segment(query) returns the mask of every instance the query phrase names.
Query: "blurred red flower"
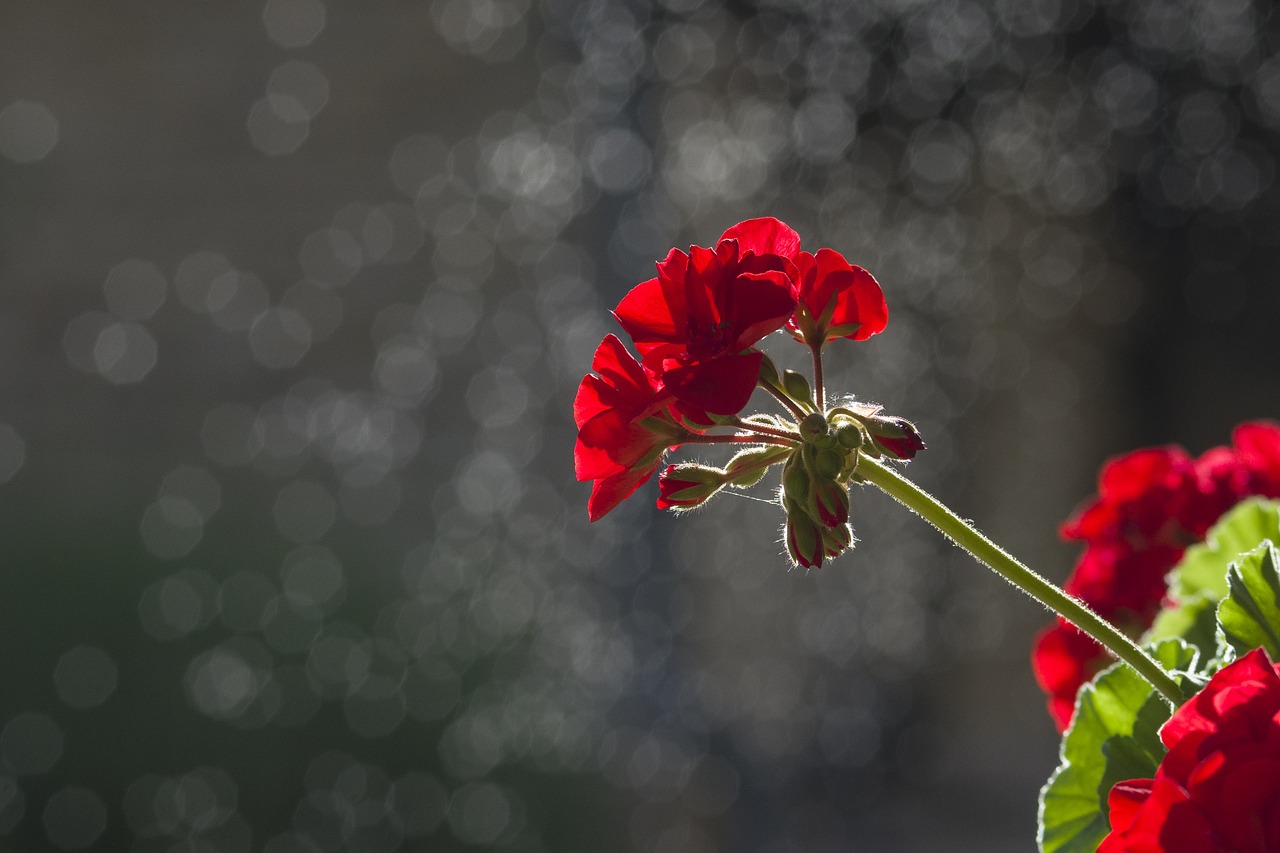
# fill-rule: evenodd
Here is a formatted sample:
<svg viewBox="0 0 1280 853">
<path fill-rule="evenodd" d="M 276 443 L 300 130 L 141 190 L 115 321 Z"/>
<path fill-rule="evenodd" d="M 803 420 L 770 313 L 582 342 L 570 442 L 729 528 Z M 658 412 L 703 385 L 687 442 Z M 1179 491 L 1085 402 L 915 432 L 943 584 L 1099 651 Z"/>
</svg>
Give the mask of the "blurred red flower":
<svg viewBox="0 0 1280 853">
<path fill-rule="evenodd" d="M 1199 693 L 1175 712 L 1159 733 L 1168 750 L 1153 779 L 1130 780 L 1116 784 L 1109 795 L 1111 833 L 1101 842 L 1098 853 L 1266 853 L 1280 849 L 1280 675 L 1262 650 L 1255 650 L 1219 671 Z"/>
<path fill-rule="evenodd" d="M 1242 424 L 1233 432 L 1233 447 L 1213 447 L 1195 460 L 1178 446 L 1141 449 L 1107 462 L 1099 474 L 1099 493 L 1060 528 L 1063 537 L 1085 541 L 1085 549 L 1064 587 L 1101 615 L 1135 636 L 1150 626 L 1166 593 L 1165 575 L 1179 562 L 1187 546 L 1202 541 L 1209 528 L 1230 508 L 1249 495 L 1280 496 L 1280 426 L 1264 422 Z M 1036 638 L 1032 658 L 1037 679 L 1048 695 L 1049 710 L 1061 730 L 1070 723 L 1078 688 L 1111 660 L 1101 646 L 1078 632 L 1071 624 L 1059 619 Z"/>
</svg>

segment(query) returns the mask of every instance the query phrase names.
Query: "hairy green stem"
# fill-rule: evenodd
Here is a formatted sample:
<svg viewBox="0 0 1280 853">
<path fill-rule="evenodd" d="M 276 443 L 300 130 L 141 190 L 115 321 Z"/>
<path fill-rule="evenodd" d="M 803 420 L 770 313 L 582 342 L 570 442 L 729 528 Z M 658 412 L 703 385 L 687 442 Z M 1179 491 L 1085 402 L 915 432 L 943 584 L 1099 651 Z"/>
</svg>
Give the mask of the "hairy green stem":
<svg viewBox="0 0 1280 853">
<path fill-rule="evenodd" d="M 784 393 L 771 385 L 762 381 L 758 384 L 773 396 L 796 418 L 797 422 L 801 421 L 806 417 L 806 413 L 789 397 Z"/>
<path fill-rule="evenodd" d="M 1018 561 L 936 499 L 888 466 L 864 456 L 858 460 L 857 473 L 905 506 L 917 513 L 955 543 L 1025 593 L 1068 620 L 1107 648 L 1141 675 L 1158 692 L 1175 707 L 1183 702 L 1183 694 L 1177 682 L 1149 655 L 1130 639 L 1083 604 Z"/>
<path fill-rule="evenodd" d="M 823 345 L 822 341 L 809 346 L 812 354 L 814 381 L 814 397 L 820 413 L 826 414 L 826 403 L 824 383 L 824 373 L 821 352 Z"/>
<path fill-rule="evenodd" d="M 691 433 L 679 439 L 677 443 L 686 444 L 742 443 L 747 444 L 771 444 L 775 445 L 793 447 L 798 445 L 798 439 L 780 433 L 776 434 L 772 433 L 765 434 L 757 433 L 737 433 L 729 435 L 721 434 L 699 434 Z"/>
<path fill-rule="evenodd" d="M 739 418 L 735 418 L 731 423 L 740 429 L 754 432 L 760 435 L 765 435 L 786 440 L 790 444 L 800 443 L 800 437 L 798 433 L 790 432 Z"/>
</svg>

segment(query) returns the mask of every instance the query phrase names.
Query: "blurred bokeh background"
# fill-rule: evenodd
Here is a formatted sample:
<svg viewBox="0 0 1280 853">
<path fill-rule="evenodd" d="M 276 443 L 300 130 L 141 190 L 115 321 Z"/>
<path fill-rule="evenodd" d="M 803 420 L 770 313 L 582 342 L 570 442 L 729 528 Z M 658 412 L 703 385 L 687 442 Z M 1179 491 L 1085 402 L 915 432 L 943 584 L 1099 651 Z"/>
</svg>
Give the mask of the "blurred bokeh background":
<svg viewBox="0 0 1280 853">
<path fill-rule="evenodd" d="M 1137 445 L 1178 441 L 1194 452 L 1227 440 L 1233 423 L 1278 413 L 1280 58 L 1271 6 L 1243 0 L 772 0 L 238 0 L 231 2 L 4 0 L 0 7 L 0 684 L 0 850 L 300 851 L 1028 851 L 1033 843 L 1037 789 L 1055 764 L 1057 739 L 1027 667 L 1030 637 L 1047 617 L 877 492 L 854 493 L 855 551 L 816 572 L 786 571 L 776 506 L 732 496 L 678 519 L 652 508 L 653 486 L 593 526 L 572 473 L 570 400 L 619 297 L 674 245 L 707 244 L 737 220 L 770 213 L 874 272 L 890 301 L 889 329 L 867 343 L 832 345 L 829 384 L 917 421 L 929 445 L 908 472 L 1035 567 L 1060 580 L 1074 559 L 1055 527 L 1089 492 L 1102 459 Z"/>
</svg>

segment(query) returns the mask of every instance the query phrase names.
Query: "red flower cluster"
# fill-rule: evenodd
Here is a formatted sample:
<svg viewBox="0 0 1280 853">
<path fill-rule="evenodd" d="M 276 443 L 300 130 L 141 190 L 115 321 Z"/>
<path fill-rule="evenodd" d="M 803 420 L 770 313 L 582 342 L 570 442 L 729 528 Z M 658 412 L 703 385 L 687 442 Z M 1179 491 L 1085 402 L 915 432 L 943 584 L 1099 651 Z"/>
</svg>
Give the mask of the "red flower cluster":
<svg viewBox="0 0 1280 853">
<path fill-rule="evenodd" d="M 1100 473 L 1098 496 L 1061 527 L 1063 537 L 1084 541 L 1085 549 L 1064 587 L 1102 616 L 1135 636 L 1150 626 L 1166 593 L 1165 575 L 1179 562 L 1186 547 L 1199 541 L 1222 514 L 1247 496 L 1280 497 L 1280 425 L 1250 422 L 1235 429 L 1232 447 L 1215 447 L 1195 460 L 1178 446 L 1142 449 L 1107 462 Z M 1039 685 L 1048 693 L 1049 711 L 1062 730 L 1070 723 L 1078 688 L 1109 661 L 1102 647 L 1061 618 L 1036 638 L 1032 662 Z"/>
<path fill-rule="evenodd" d="M 1218 672 L 1194 698 L 1177 710 L 1159 733 L 1168 750 L 1153 779 L 1131 780 L 1114 785 L 1109 797 L 1111 832 L 1100 845 L 1098 853 L 1266 853 L 1280 849 L 1280 669 L 1270 663 L 1262 650 L 1255 650 Z"/>
<path fill-rule="evenodd" d="M 713 248 L 691 247 L 688 253 L 674 249 L 657 266 L 658 276 L 636 286 L 621 301 L 613 314 L 632 339 L 641 361 L 637 362 L 616 337 L 608 336 L 597 351 L 592 374 L 584 377 L 575 402 L 575 420 L 580 431 L 574 453 L 577 478 L 594 481 L 588 514 L 594 521 L 631 494 L 657 470 L 665 450 L 701 434 L 722 418 L 741 413 L 757 384 L 764 355 L 753 346 L 769 334 L 784 327 L 815 349 L 839 337 L 862 340 L 882 330 L 888 317 L 883 295 L 873 277 L 832 250 L 822 248 L 816 256 L 801 251 L 798 234 L 776 218 L 760 218 L 739 223 L 725 232 Z M 664 492 L 668 499 L 679 490 L 670 485 Z"/>
</svg>

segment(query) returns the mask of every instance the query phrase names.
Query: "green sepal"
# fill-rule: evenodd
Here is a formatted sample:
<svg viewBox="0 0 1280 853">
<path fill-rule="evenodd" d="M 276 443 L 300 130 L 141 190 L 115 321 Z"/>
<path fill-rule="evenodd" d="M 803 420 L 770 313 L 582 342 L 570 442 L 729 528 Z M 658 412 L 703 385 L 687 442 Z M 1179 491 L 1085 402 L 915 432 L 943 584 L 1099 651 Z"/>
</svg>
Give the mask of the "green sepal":
<svg viewBox="0 0 1280 853">
<path fill-rule="evenodd" d="M 1272 660 L 1280 660 L 1280 577 L 1277 573 L 1277 565 L 1280 559 L 1275 547 L 1269 541 L 1243 556 L 1228 569 L 1226 577 L 1229 594 L 1217 607 L 1217 621 L 1224 640 L 1239 655 L 1260 647 L 1265 649 Z"/>
<path fill-rule="evenodd" d="M 826 329 L 825 338 L 827 341 L 852 336 L 862 327 L 863 323 L 852 323 L 835 326 L 832 326 Z"/>
<path fill-rule="evenodd" d="M 1079 692 L 1073 720 L 1062 741 L 1059 765 L 1041 792 L 1037 842 L 1042 853 L 1092 853 L 1110 830 L 1107 797 L 1115 783 L 1129 779 L 1152 777 L 1165 752 L 1157 733 L 1173 712 L 1171 707 L 1141 676 L 1125 664 L 1117 663 L 1099 674 Z M 1178 639 L 1169 639 L 1146 648 L 1167 671 L 1174 672 L 1185 684 L 1188 671 L 1194 671 L 1199 658 L 1197 650 Z"/>
<path fill-rule="evenodd" d="M 672 438 L 683 438 L 689 430 L 665 417 L 653 415 L 635 421 L 636 425 L 658 435 L 665 435 Z"/>
<path fill-rule="evenodd" d="M 791 447 L 765 445 L 744 449 L 731 458 L 725 467 L 725 471 L 728 485 L 737 488 L 748 488 L 758 483 L 764 476 L 772 465 L 784 462 L 793 451 Z"/>
</svg>

